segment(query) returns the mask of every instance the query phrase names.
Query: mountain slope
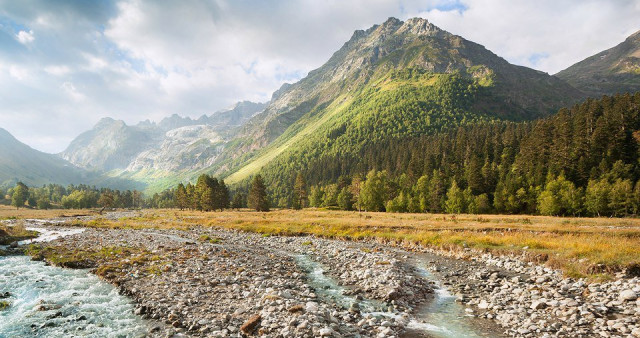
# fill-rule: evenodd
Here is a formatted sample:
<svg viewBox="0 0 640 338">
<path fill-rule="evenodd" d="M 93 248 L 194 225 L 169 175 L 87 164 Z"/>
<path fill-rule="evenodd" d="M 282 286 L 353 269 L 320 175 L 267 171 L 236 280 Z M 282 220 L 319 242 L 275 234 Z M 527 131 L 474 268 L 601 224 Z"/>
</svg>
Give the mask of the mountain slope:
<svg viewBox="0 0 640 338">
<path fill-rule="evenodd" d="M 37 186 L 49 183 L 67 184 L 72 183 L 84 183 L 90 177 L 84 171 L 76 167 L 70 163 L 51 154 L 47 154 L 33 149 L 14 138 L 9 132 L 4 129 L 0 128 L 0 175 L 0 184 L 3 185 L 13 186 L 18 180 L 30 186 Z"/>
<path fill-rule="evenodd" d="M 640 91 L 640 30 L 629 37 L 623 42 L 612 48 L 605 50 L 573 65 L 555 75 L 566 81 L 577 88 L 593 96 L 611 95 L 616 93 L 635 92 Z"/>
<path fill-rule="evenodd" d="M 528 68 L 513 65 L 477 44 L 442 30 L 423 19 L 415 18 L 405 22 L 392 18 L 365 31 L 356 31 L 351 39 L 322 66 L 297 83 L 280 89 L 263 113 L 259 114 L 248 123 L 235 141 L 227 148 L 214 168 L 218 173 L 233 172 L 227 179 L 232 183 L 242 181 L 262 168 L 283 173 L 302 168 L 314 157 L 335 153 L 356 153 L 369 142 L 380 139 L 409 137 L 438 131 L 464 124 L 496 119 L 513 120 L 527 120 L 549 115 L 557 108 L 577 102 L 584 95 L 559 79 Z M 288 177 L 281 177 L 283 182 L 288 182 Z"/>
</svg>

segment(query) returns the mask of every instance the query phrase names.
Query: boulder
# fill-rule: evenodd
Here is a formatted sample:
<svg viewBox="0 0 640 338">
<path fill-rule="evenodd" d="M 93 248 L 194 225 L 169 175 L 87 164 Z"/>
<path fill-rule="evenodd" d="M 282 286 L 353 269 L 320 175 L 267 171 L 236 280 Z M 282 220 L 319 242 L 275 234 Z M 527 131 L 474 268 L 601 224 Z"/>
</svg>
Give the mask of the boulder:
<svg viewBox="0 0 640 338">
<path fill-rule="evenodd" d="M 632 290 L 627 289 L 620 292 L 619 298 L 622 300 L 627 301 L 632 301 L 637 299 L 638 297 L 636 293 Z"/>
</svg>

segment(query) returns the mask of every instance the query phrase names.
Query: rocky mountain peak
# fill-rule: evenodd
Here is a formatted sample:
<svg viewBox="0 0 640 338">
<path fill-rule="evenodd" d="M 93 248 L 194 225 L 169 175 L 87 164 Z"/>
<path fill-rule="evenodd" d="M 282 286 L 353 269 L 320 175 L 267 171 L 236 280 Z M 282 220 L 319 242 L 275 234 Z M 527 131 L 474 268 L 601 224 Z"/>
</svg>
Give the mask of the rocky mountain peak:
<svg viewBox="0 0 640 338">
<path fill-rule="evenodd" d="M 640 30 L 630 35 L 626 40 L 626 41 L 635 43 L 640 44 Z"/>
<path fill-rule="evenodd" d="M 443 32 L 440 28 L 431 23 L 426 19 L 417 17 L 408 19 L 398 30 L 397 33 L 408 33 L 416 35 L 423 35 L 432 36 L 438 33 Z"/>
</svg>

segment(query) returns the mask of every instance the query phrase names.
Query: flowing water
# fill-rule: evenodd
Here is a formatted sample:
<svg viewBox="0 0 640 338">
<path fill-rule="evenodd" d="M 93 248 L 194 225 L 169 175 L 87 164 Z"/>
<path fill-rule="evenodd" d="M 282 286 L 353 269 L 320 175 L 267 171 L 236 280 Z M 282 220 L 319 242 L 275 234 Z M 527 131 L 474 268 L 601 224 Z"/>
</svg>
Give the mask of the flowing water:
<svg viewBox="0 0 640 338">
<path fill-rule="evenodd" d="M 406 328 L 413 333 L 405 336 L 445 337 L 449 338 L 466 337 L 490 337 L 493 333 L 481 334 L 470 322 L 470 318 L 466 315 L 463 307 L 455 301 L 456 297 L 450 294 L 448 290 L 442 287 L 437 277 L 423 267 L 417 267 L 420 277 L 433 281 L 437 288 L 434 295 L 434 299 L 424 306 L 418 309 L 413 318 L 407 318 Z M 297 255 L 296 262 L 306 271 L 310 286 L 315 290 L 319 297 L 336 303 L 346 309 L 353 303 L 358 303 L 363 314 L 370 314 L 375 316 L 399 319 L 403 316 L 398 313 L 384 311 L 385 303 L 373 300 L 358 300 L 351 296 L 344 295 L 346 289 L 338 284 L 334 279 L 324 274 L 325 270 L 320 263 L 313 261 L 308 255 Z"/>
<path fill-rule="evenodd" d="M 366 312 L 381 312 L 387 305 L 379 301 L 364 299 L 356 299 L 356 297 L 344 295 L 346 289 L 338 284 L 334 279 L 324 274 L 324 267 L 319 263 L 313 260 L 307 255 L 296 255 L 296 261 L 301 268 L 307 272 L 309 284 L 320 298 L 331 301 L 346 309 L 357 303 L 361 311 Z"/>
<path fill-rule="evenodd" d="M 482 337 L 489 336 L 477 332 L 475 327 L 470 322 L 471 317 L 467 316 L 462 306 L 456 302 L 456 296 L 452 295 L 447 289 L 443 287 L 437 277 L 421 265 L 417 268 L 419 276 L 435 282 L 434 299 L 424 306 L 418 309 L 415 316 L 421 320 L 416 322 L 409 328 L 418 329 L 424 326 L 427 330 L 431 331 L 431 336 L 440 337 Z M 437 326 L 437 330 L 432 330 L 435 323 Z"/>
<path fill-rule="evenodd" d="M 131 337 L 144 336 L 148 331 L 148 324 L 133 313 L 134 306 L 131 300 L 119 294 L 116 288 L 84 270 L 63 269 L 46 265 L 42 262 L 32 261 L 26 256 L 0 257 L 0 302 L 7 302 L 9 306 L 0 311 L 0 337 Z M 26 244 L 39 241 L 45 241 L 80 232 L 84 229 L 57 230 L 53 231 L 37 228 L 28 228 L 42 233 L 41 237 L 20 244 Z"/>
</svg>

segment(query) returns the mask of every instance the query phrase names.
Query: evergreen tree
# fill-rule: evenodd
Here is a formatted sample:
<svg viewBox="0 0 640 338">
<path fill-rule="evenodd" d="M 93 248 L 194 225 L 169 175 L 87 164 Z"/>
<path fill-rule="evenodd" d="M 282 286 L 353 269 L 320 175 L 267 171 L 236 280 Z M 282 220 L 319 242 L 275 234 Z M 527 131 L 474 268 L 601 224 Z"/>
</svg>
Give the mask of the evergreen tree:
<svg viewBox="0 0 640 338">
<path fill-rule="evenodd" d="M 184 185 L 181 183 L 177 186 L 175 196 L 175 203 L 177 207 L 181 210 L 183 210 L 189 207 L 189 200 L 187 192 L 187 190 Z"/>
<path fill-rule="evenodd" d="M 266 189 L 264 182 L 260 174 L 259 174 L 254 177 L 249 193 L 247 200 L 249 208 L 255 209 L 257 211 L 269 211 L 269 207 Z"/>
<path fill-rule="evenodd" d="M 444 181 L 442 177 L 442 173 L 438 170 L 434 170 L 429 183 L 429 204 L 428 211 L 433 213 L 437 213 L 442 212 L 446 196 L 446 190 Z"/>
<path fill-rule="evenodd" d="M 292 204 L 293 208 L 297 210 L 302 209 L 307 207 L 308 203 L 306 182 L 301 172 L 299 172 L 296 177 L 293 192 Z"/>
<path fill-rule="evenodd" d="M 430 184 L 428 176 L 424 175 L 418 179 L 416 185 L 415 194 L 419 202 L 419 212 L 427 212 L 430 208 L 430 195 L 429 184 Z"/>
<path fill-rule="evenodd" d="M 319 186 L 313 186 L 310 193 L 309 200 L 311 206 L 314 207 L 321 207 L 323 203 L 324 199 L 324 190 Z"/>
<path fill-rule="evenodd" d="M 246 195 L 240 192 L 236 192 L 234 196 L 232 201 L 231 206 L 234 209 L 238 209 L 242 208 L 246 206 Z"/>
<path fill-rule="evenodd" d="M 199 198 L 196 198 L 196 195 L 195 186 L 193 185 L 189 182 L 186 187 L 187 204 L 187 208 L 191 210 L 197 210 L 198 208 L 199 202 Z"/>
<path fill-rule="evenodd" d="M 223 210 L 229 207 L 230 201 L 229 195 L 229 191 L 224 181 L 225 180 L 220 180 L 217 185 L 217 189 L 215 192 L 215 209 L 218 209 Z M 215 189 L 215 184 L 214 187 Z"/>
</svg>

